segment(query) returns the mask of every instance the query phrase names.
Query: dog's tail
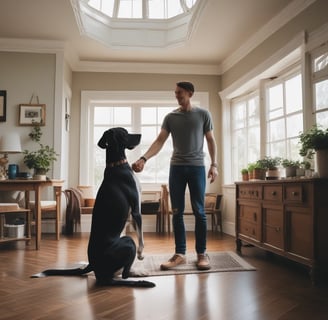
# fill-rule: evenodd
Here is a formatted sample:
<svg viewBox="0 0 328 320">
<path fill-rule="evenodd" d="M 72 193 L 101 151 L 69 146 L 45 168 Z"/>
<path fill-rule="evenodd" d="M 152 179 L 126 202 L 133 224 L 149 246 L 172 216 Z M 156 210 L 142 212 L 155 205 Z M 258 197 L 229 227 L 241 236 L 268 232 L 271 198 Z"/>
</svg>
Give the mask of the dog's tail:
<svg viewBox="0 0 328 320">
<path fill-rule="evenodd" d="M 77 276 L 86 274 L 94 270 L 90 264 L 86 265 L 84 264 L 77 268 L 67 269 L 48 269 L 36 274 L 32 275 L 31 278 L 38 278 L 50 276 L 60 276 L 64 275 L 69 276 Z"/>
<path fill-rule="evenodd" d="M 127 280 L 113 279 L 109 279 L 111 280 L 103 281 L 97 281 L 97 284 L 101 286 L 120 286 L 133 287 L 152 288 L 156 286 L 155 283 L 148 281 L 141 280 L 137 281 L 133 280 Z"/>
</svg>

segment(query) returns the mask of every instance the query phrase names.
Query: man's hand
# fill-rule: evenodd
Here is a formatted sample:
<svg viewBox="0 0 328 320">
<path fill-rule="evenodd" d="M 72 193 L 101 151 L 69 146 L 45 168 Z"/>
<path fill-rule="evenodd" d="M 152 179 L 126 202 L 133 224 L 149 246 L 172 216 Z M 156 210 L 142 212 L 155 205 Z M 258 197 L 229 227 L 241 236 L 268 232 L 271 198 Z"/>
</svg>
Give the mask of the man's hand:
<svg viewBox="0 0 328 320">
<path fill-rule="evenodd" d="M 210 183 L 213 183 L 218 175 L 217 167 L 213 166 L 210 166 L 208 173 L 208 178 L 210 179 Z"/>
<path fill-rule="evenodd" d="M 143 171 L 145 163 L 146 162 L 142 159 L 140 159 L 138 160 L 132 164 L 132 167 L 133 171 L 138 172 L 136 173 Z"/>
</svg>

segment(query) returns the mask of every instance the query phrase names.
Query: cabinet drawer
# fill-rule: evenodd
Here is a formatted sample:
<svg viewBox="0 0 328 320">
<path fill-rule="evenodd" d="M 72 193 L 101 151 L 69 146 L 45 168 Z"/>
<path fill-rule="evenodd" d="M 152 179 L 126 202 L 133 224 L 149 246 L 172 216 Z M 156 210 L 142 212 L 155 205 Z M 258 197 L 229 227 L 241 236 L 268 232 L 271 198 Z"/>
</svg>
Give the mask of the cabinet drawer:
<svg viewBox="0 0 328 320">
<path fill-rule="evenodd" d="M 261 187 L 259 186 L 254 186 L 249 185 L 245 186 L 239 186 L 238 193 L 238 197 L 241 199 L 249 199 L 260 200 L 262 197 L 261 191 Z"/>
<path fill-rule="evenodd" d="M 282 250 L 284 246 L 284 223 L 283 206 L 271 206 L 263 209 L 263 241 L 264 243 Z"/>
<path fill-rule="evenodd" d="M 302 203 L 304 200 L 304 194 L 303 189 L 301 184 L 290 184 L 285 186 L 285 196 L 284 194 L 285 201 L 292 202 L 297 202 Z"/>
<path fill-rule="evenodd" d="M 261 212 L 261 208 L 257 206 L 244 205 L 240 205 L 239 213 L 239 217 L 240 219 L 249 221 L 253 223 L 258 223 L 260 218 Z"/>
<path fill-rule="evenodd" d="M 269 201 L 281 202 L 282 200 L 282 185 L 268 185 L 263 187 L 263 199 Z"/>
<path fill-rule="evenodd" d="M 260 240 L 260 233 L 258 229 L 258 225 L 250 222 L 248 221 L 240 220 L 239 227 L 239 233 L 248 237 L 255 238 L 253 239 Z"/>
</svg>

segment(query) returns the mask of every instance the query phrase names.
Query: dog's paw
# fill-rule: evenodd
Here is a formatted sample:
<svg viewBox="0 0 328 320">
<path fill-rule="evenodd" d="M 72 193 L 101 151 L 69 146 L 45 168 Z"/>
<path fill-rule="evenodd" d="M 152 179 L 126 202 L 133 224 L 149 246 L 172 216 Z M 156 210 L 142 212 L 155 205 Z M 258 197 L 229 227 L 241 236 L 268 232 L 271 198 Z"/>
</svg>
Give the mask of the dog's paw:
<svg viewBox="0 0 328 320">
<path fill-rule="evenodd" d="M 129 277 L 145 277 L 149 276 L 149 272 L 143 269 L 135 270 L 137 269 L 131 269 L 129 273 Z"/>
</svg>

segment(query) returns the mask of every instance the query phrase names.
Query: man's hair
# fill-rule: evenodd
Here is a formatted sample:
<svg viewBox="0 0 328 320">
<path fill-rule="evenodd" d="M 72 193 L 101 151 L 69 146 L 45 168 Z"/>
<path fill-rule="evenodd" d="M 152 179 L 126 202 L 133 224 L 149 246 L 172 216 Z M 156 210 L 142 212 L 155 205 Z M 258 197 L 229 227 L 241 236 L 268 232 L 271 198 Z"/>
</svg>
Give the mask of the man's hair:
<svg viewBox="0 0 328 320">
<path fill-rule="evenodd" d="M 185 82 L 180 82 L 176 83 L 177 86 L 187 91 L 189 91 L 193 93 L 194 93 L 194 86 L 191 82 L 187 82 L 183 81 Z"/>
</svg>

